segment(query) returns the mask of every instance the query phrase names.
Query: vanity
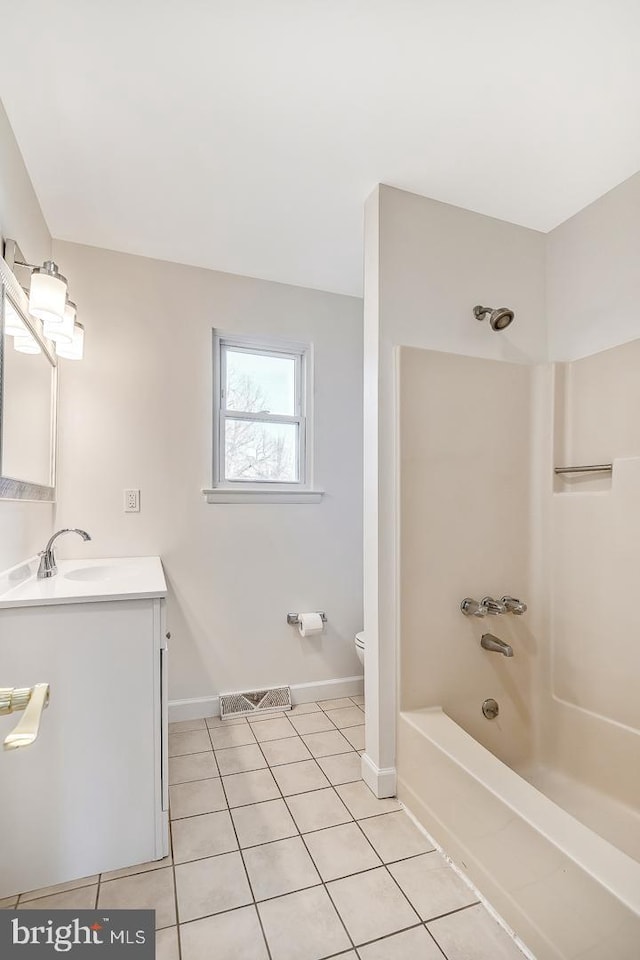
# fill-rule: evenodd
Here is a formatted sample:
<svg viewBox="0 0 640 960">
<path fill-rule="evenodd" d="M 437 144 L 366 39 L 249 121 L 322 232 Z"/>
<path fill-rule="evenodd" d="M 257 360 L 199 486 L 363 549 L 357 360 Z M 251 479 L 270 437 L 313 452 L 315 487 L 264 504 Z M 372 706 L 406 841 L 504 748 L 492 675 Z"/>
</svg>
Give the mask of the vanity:
<svg viewBox="0 0 640 960">
<path fill-rule="evenodd" d="M 18 893 L 161 858 L 168 854 L 167 647 L 165 624 L 166 583 L 159 557 L 59 561 L 56 577 L 37 579 L 38 556 L 0 574 L 0 662 L 3 676 L 20 688 L 47 682 L 51 698 L 41 717 L 37 739 L 26 748 L 3 750 L 1 744 L 20 720 L 20 712 L 0 717 L 0 899 Z"/>
</svg>

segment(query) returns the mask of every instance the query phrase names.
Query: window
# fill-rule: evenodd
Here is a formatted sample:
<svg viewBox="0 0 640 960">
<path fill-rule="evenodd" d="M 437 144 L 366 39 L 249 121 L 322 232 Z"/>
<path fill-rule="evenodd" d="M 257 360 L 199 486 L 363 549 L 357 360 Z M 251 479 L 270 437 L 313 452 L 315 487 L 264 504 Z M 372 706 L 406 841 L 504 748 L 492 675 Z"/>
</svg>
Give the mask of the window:
<svg viewBox="0 0 640 960">
<path fill-rule="evenodd" d="M 317 492 L 310 490 L 311 459 L 310 455 L 311 351 L 310 345 L 294 344 L 280 340 L 261 340 L 214 333 L 214 489 L 206 494 L 226 493 L 230 496 L 210 496 L 211 501 L 242 499 L 257 492 L 267 493 L 266 499 L 290 499 L 282 494 L 294 493 L 305 499 L 310 494 L 319 499 Z"/>
</svg>

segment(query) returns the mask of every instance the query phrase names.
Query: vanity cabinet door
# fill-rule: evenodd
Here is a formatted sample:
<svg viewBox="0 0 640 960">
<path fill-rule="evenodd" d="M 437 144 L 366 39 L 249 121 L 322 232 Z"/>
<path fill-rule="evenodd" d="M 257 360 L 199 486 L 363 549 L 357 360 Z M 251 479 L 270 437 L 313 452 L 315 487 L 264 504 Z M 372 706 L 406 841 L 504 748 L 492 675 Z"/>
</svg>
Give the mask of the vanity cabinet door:
<svg viewBox="0 0 640 960">
<path fill-rule="evenodd" d="M 115 601 L 12 609 L 0 611 L 0 670 L 2 686 L 26 687 L 42 681 L 50 684 L 50 703 L 42 716 L 39 736 L 32 746 L 0 753 L 0 897 L 159 858 L 166 852 L 166 814 L 162 809 L 162 772 L 160 636 L 163 600 Z M 22 714 L 0 716 L 0 742 L 10 732 Z"/>
</svg>

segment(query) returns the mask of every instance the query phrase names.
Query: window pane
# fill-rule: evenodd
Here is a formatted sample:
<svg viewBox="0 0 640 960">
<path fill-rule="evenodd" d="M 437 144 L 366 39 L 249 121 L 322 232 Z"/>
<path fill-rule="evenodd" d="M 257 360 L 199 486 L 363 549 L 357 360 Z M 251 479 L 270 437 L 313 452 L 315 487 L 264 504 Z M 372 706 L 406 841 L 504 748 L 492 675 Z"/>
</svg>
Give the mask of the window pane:
<svg viewBox="0 0 640 960">
<path fill-rule="evenodd" d="M 226 386 L 225 405 L 227 409 L 245 412 L 259 412 L 283 415 L 296 415 L 295 378 L 296 363 L 294 358 L 272 356 L 234 350 L 229 348 L 226 352 Z"/>
<path fill-rule="evenodd" d="M 232 480 L 285 482 L 298 482 L 298 424 L 277 424 L 259 421 L 250 421 L 225 418 L 225 479 Z"/>
</svg>

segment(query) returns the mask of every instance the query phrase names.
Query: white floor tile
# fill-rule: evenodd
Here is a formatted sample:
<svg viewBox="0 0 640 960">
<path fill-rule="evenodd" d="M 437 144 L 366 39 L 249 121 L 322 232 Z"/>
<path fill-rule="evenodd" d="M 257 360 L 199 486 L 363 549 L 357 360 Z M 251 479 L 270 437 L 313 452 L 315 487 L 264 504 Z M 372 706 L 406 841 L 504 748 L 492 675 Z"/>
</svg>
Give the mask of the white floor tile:
<svg viewBox="0 0 640 960">
<path fill-rule="evenodd" d="M 316 887 L 260 903 L 258 907 L 273 960 L 319 960 L 349 949 L 351 945 L 343 926 L 324 888 Z"/>
<path fill-rule="evenodd" d="M 332 711 L 338 709 L 354 706 L 349 698 L 335 698 L 329 700 L 319 701 L 319 706 L 325 711 Z"/>
<path fill-rule="evenodd" d="M 236 807 L 279 798 L 280 792 L 270 770 L 265 769 L 223 777 L 223 782 L 229 806 Z"/>
<path fill-rule="evenodd" d="M 523 954 L 506 932 L 490 915 L 483 906 L 477 905 L 434 921 L 428 924 L 427 928 L 432 934 L 449 960 L 485 960 L 489 957 L 493 960 L 523 960 Z"/>
<path fill-rule="evenodd" d="M 156 953 L 155 960 L 179 960 L 178 929 L 177 925 L 156 931 Z"/>
<path fill-rule="evenodd" d="M 315 757 L 320 757 L 345 753 L 349 752 L 353 749 L 351 745 L 345 738 L 342 733 L 334 728 L 330 731 L 304 735 L 302 738 L 311 753 Z"/>
<path fill-rule="evenodd" d="M 275 767 L 272 772 L 284 797 L 328 787 L 330 783 L 314 759 Z"/>
<path fill-rule="evenodd" d="M 132 865 L 128 867 L 106 872 L 101 875 L 101 882 L 133 875 L 159 869 L 172 865 L 173 862 L 171 853 L 168 856 L 158 860 L 139 864 Z"/>
<path fill-rule="evenodd" d="M 311 754 L 302 740 L 297 736 L 288 739 L 271 741 L 261 743 L 261 748 L 269 765 L 272 767 L 295 762 L 311 758 Z"/>
<path fill-rule="evenodd" d="M 359 872 L 381 866 L 381 861 L 356 823 L 351 822 L 304 835 L 305 842 L 324 881 L 335 880 Z"/>
<path fill-rule="evenodd" d="M 237 724 L 226 727 L 221 725 L 210 729 L 210 735 L 213 746 L 216 750 L 252 744 L 256 742 L 251 726 L 248 724 Z"/>
<path fill-rule="evenodd" d="M 52 895 L 87 886 L 95 885 L 98 883 L 99 875 L 92 876 L 55 885 L 49 887 L 41 888 L 21 894 L 20 899 L 21 904 L 26 901 Z"/>
<path fill-rule="evenodd" d="M 249 847 L 297 835 L 297 828 L 285 803 L 281 798 L 269 801 L 235 808 L 231 811 L 241 848 Z"/>
<path fill-rule="evenodd" d="M 245 864 L 256 901 L 278 896 L 320 884 L 321 879 L 300 837 L 293 837 L 245 850 L 244 855 Z"/>
<path fill-rule="evenodd" d="M 277 719 L 265 720 L 252 726 L 253 732 L 256 738 L 259 743 L 266 741 L 280 740 L 297 736 L 296 730 L 285 716 Z"/>
<path fill-rule="evenodd" d="M 249 906 L 243 908 L 193 921 L 180 925 L 182 960 L 268 960 L 267 950 L 255 907 Z"/>
<path fill-rule="evenodd" d="M 345 737 L 355 750 L 363 750 L 365 747 L 365 741 L 366 737 L 365 730 L 365 725 L 348 727 L 342 731 Z"/>
<path fill-rule="evenodd" d="M 210 750 L 206 752 L 174 757 L 169 760 L 169 785 L 203 779 L 211 779 L 219 775 L 213 752 Z"/>
<path fill-rule="evenodd" d="M 254 743 L 250 745 L 229 748 L 216 751 L 216 760 L 222 776 L 267 768 L 267 763 L 258 745 Z"/>
<path fill-rule="evenodd" d="M 238 845 L 230 814 L 227 810 L 175 821 L 172 824 L 172 831 L 174 858 L 175 864 L 209 857 L 236 850 Z"/>
<path fill-rule="evenodd" d="M 18 909 L 50 910 L 59 909 L 93 909 L 96 903 L 97 885 L 79 888 L 23 902 L 19 900 Z"/>
<path fill-rule="evenodd" d="M 168 726 L 169 732 L 170 735 L 176 733 L 189 732 L 197 730 L 206 730 L 205 719 L 194 719 L 174 722 L 170 722 Z"/>
<path fill-rule="evenodd" d="M 396 811 L 401 809 L 399 802 L 394 799 L 378 799 L 363 781 L 339 785 L 335 789 L 356 820 L 385 813 Z"/>
<path fill-rule="evenodd" d="M 328 715 L 335 726 L 339 729 L 363 725 L 365 721 L 363 712 L 356 706 L 352 704 L 349 707 L 341 708 L 331 711 Z"/>
<path fill-rule="evenodd" d="M 452 869 L 441 854 L 436 851 L 407 860 L 392 864 L 388 868 L 422 919 L 426 921 L 475 902 L 478 898 L 475 894 Z"/>
<path fill-rule="evenodd" d="M 288 797 L 286 802 L 301 833 L 317 830 L 347 822 L 352 819 L 349 812 L 335 792 L 333 788 L 329 788 Z"/>
<path fill-rule="evenodd" d="M 246 724 L 248 720 L 244 717 L 231 717 L 224 719 L 220 715 L 213 717 L 209 717 L 205 719 L 206 724 L 208 728 L 219 727 L 227 728 L 233 725 L 242 724 Z"/>
<path fill-rule="evenodd" d="M 252 898 L 241 857 L 239 853 L 229 853 L 211 858 L 178 865 L 175 869 L 178 912 L 180 923 L 232 909 L 252 903 Z"/>
<path fill-rule="evenodd" d="M 361 826 L 365 834 L 384 862 L 388 863 L 430 852 L 435 849 L 413 823 L 403 810 L 363 820 Z"/>
<path fill-rule="evenodd" d="M 391 936 L 359 948 L 360 960 L 443 960 L 443 955 L 434 941 L 424 926 L 419 926 Z"/>
<path fill-rule="evenodd" d="M 297 732 L 301 735 L 316 733 L 335 729 L 335 727 L 326 715 L 321 711 L 301 716 L 292 716 L 291 722 Z"/>
<path fill-rule="evenodd" d="M 170 734 L 168 740 L 168 756 L 172 757 L 205 752 L 212 749 L 209 735 L 207 730 L 196 730 L 194 731 Z"/>
<path fill-rule="evenodd" d="M 176 920 L 173 867 L 162 869 L 101 883 L 98 898 L 98 908 L 122 909 L 137 908 L 142 909 L 154 909 L 156 913 L 156 927 L 161 928 L 176 925 Z"/>
<path fill-rule="evenodd" d="M 316 702 L 308 702 L 306 703 L 294 704 L 292 708 L 287 714 L 290 719 L 294 716 L 300 716 L 306 714 L 320 711 L 321 709 Z"/>
<path fill-rule="evenodd" d="M 419 923 L 419 918 L 407 901 L 385 868 L 380 868 L 331 882 L 328 887 L 331 897 L 356 945 L 396 932 Z"/>
<path fill-rule="evenodd" d="M 334 785 L 352 782 L 360 781 L 362 764 L 360 757 L 354 750 L 348 753 L 317 758 L 318 763 L 329 780 Z"/>
<path fill-rule="evenodd" d="M 170 812 L 171 819 L 178 819 L 226 809 L 227 804 L 220 778 L 204 780 L 198 780 L 169 786 Z"/>
</svg>

